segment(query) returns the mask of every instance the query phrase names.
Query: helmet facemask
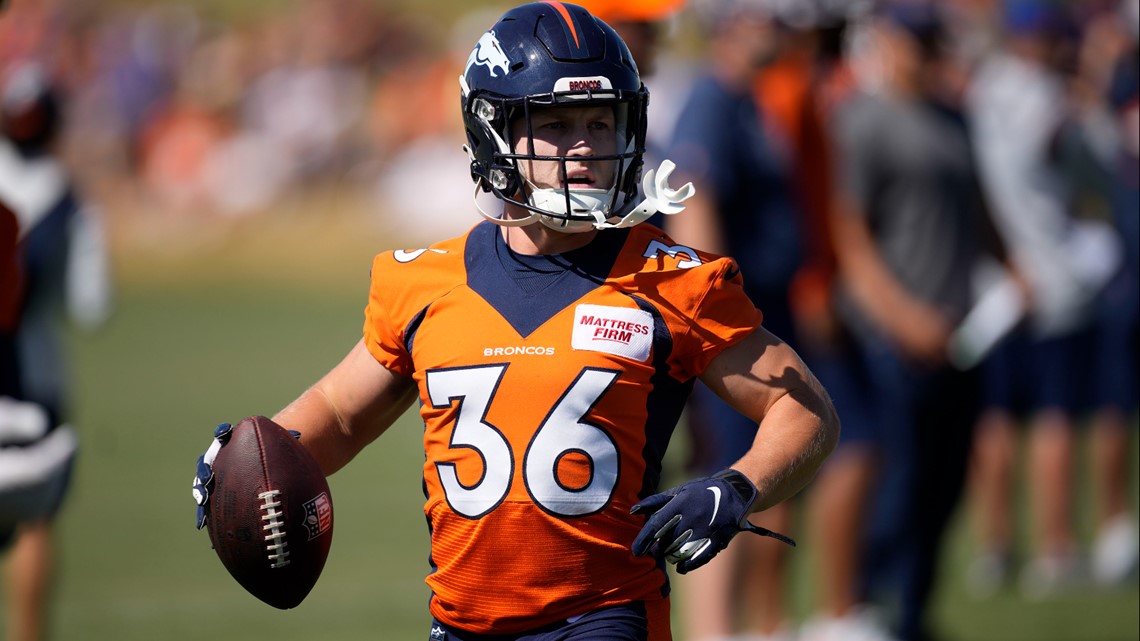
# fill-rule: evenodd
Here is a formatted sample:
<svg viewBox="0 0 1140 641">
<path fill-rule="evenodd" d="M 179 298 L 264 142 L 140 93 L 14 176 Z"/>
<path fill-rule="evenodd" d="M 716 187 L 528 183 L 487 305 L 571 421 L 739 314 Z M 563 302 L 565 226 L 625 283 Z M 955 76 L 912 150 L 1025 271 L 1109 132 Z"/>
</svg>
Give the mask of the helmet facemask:
<svg viewBox="0 0 1140 641">
<path fill-rule="evenodd" d="M 589 79 L 592 88 L 560 91 L 514 99 L 499 98 L 489 95 L 465 95 L 464 108 L 468 113 L 469 139 L 476 143 L 474 149 L 469 148 L 472 160 L 472 173 L 478 186 L 503 200 L 532 212 L 531 217 L 502 223 L 514 226 L 539 222 L 554 230 L 573 233 L 605 227 L 627 209 L 636 195 L 644 151 L 646 92 L 643 88 L 635 92 L 611 90 L 605 78 Z M 615 153 L 606 155 L 537 155 L 534 146 L 533 117 L 538 110 L 554 107 L 610 107 L 614 114 Z M 612 162 L 611 175 L 595 177 L 598 184 L 609 184 L 607 188 L 576 186 L 570 179 L 567 163 L 589 162 L 595 168 L 605 167 L 606 161 Z M 529 181 L 521 167 L 524 163 L 558 163 L 558 186 L 540 187 Z M 512 124 L 521 119 L 530 145 L 525 149 L 513 149 Z M 470 131 L 473 122 L 480 131 Z"/>
</svg>

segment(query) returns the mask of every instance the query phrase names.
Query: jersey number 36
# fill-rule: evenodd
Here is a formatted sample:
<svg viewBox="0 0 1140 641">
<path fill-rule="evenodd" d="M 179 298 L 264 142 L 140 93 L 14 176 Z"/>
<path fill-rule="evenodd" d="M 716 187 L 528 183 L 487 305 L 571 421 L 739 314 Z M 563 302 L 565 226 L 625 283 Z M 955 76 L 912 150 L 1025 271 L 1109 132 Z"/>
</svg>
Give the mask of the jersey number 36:
<svg viewBox="0 0 1140 641">
<path fill-rule="evenodd" d="M 618 480 L 619 460 L 616 444 L 607 432 L 583 419 L 618 377 L 617 371 L 585 368 L 579 374 L 534 432 L 522 458 L 523 477 L 528 495 L 544 510 L 556 516 L 582 516 L 598 512 L 609 502 Z M 426 371 L 426 384 L 432 406 L 438 410 L 459 403 L 449 448 L 469 448 L 483 460 L 482 475 L 473 483 L 466 485 L 459 480 L 455 462 L 437 462 L 436 466 L 448 503 L 455 512 L 472 519 L 481 517 L 496 508 L 508 494 L 517 459 L 502 431 L 485 420 L 507 365 L 493 365 Z M 559 477 L 560 462 L 570 454 L 588 459 L 590 471 L 589 480 L 583 485 L 569 487 Z"/>
</svg>

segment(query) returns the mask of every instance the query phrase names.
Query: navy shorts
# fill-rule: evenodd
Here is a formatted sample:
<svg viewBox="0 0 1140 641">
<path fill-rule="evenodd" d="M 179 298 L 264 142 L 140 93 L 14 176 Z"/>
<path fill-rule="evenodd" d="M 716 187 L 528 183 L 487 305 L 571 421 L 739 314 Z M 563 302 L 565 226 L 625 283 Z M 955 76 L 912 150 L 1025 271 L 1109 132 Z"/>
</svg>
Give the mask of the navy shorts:
<svg viewBox="0 0 1140 641">
<path fill-rule="evenodd" d="M 489 635 L 469 633 L 446 625 L 433 618 L 427 641 L 670 641 L 668 600 L 649 603 L 637 602 L 599 609 L 577 617 L 522 633 L 507 635 Z"/>
<path fill-rule="evenodd" d="M 1122 270 L 1101 295 L 1097 321 L 1094 331 L 1094 343 L 1092 355 L 1095 359 L 1093 378 L 1092 401 L 1096 407 L 1114 407 L 1128 414 L 1137 411 L 1140 382 L 1137 371 L 1140 360 L 1140 341 L 1137 336 L 1140 331 L 1140 284 L 1130 272 Z"/>
<path fill-rule="evenodd" d="M 893 397 L 893 389 L 899 377 L 896 361 L 885 345 L 868 341 L 862 346 L 849 336 L 825 353 L 806 351 L 803 357 L 832 400 L 841 425 L 839 445 L 882 446 L 885 438 L 885 422 L 891 412 L 884 400 Z"/>
<path fill-rule="evenodd" d="M 986 407 L 1004 409 L 1022 418 L 1042 410 L 1059 409 L 1076 416 L 1088 408 L 1093 385 L 1092 332 L 1087 330 L 1050 338 L 1037 338 L 1024 331 L 1017 332 L 1006 339 L 988 356 L 981 366 L 984 387 L 983 398 Z"/>
</svg>

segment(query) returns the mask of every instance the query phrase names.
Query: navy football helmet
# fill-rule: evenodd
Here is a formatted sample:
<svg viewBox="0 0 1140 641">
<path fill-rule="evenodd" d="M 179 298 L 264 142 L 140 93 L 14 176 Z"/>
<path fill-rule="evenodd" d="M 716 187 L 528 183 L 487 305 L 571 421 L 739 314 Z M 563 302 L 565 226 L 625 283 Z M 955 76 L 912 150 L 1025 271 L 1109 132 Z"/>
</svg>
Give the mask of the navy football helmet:
<svg viewBox="0 0 1140 641">
<path fill-rule="evenodd" d="M 648 96 L 631 54 L 616 31 L 580 6 L 553 1 L 525 4 L 509 11 L 478 41 L 460 78 L 463 116 L 472 177 L 477 188 L 532 211 L 531 217 L 511 222 L 481 213 L 501 225 L 519 225 L 539 222 L 556 230 L 572 232 L 617 226 L 637 194 L 644 153 Z M 557 161 L 565 178 L 567 156 L 537 156 L 533 153 L 515 153 L 512 148 L 511 125 L 516 119 L 524 118 L 529 132 L 531 111 L 552 105 L 613 106 L 615 115 L 617 143 L 615 155 L 595 156 L 595 160 L 614 160 L 615 175 L 610 189 L 580 189 L 568 183 L 562 189 L 538 189 L 526 184 L 518 165 L 520 160 Z"/>
</svg>

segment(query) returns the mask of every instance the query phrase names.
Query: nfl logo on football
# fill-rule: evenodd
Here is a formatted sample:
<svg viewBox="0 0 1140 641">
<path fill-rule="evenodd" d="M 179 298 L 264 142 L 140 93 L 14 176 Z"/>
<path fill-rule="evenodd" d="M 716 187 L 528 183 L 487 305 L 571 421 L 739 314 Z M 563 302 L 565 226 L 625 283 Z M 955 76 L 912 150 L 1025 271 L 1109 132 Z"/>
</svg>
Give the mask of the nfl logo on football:
<svg viewBox="0 0 1140 641">
<path fill-rule="evenodd" d="M 322 493 L 304 504 L 305 513 L 306 515 L 305 526 L 309 534 L 309 540 L 313 540 L 331 528 L 331 505 L 327 493 Z"/>
</svg>

